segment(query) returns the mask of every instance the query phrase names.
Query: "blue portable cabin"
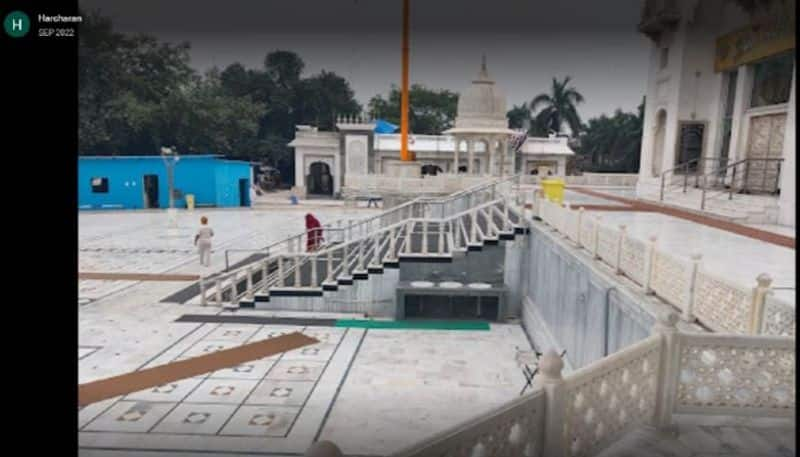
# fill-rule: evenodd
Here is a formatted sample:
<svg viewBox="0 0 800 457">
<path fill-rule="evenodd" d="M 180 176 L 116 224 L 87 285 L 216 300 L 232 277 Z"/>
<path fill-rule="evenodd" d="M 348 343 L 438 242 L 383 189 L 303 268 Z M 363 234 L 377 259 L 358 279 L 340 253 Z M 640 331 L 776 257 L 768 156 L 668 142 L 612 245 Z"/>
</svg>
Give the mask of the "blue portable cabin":
<svg viewBox="0 0 800 457">
<path fill-rule="evenodd" d="M 124 209 L 169 208 L 167 168 L 161 156 L 78 156 L 78 195 L 79 209 Z M 175 208 L 186 207 L 186 194 L 195 195 L 195 207 L 238 207 L 251 205 L 250 190 L 253 180 L 252 166 L 248 162 L 225 159 L 216 155 L 185 155 L 179 157 L 174 169 L 174 186 L 178 194 L 175 199 Z"/>
</svg>

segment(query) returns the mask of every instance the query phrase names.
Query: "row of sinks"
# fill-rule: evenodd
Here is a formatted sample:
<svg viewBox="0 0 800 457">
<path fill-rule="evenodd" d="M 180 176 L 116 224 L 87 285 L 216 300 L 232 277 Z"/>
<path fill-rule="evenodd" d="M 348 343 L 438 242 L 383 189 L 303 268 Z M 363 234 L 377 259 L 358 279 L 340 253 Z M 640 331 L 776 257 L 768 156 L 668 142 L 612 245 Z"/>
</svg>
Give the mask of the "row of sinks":
<svg viewBox="0 0 800 457">
<path fill-rule="evenodd" d="M 454 289 L 464 287 L 463 283 L 455 281 L 447 281 L 436 283 L 428 281 L 411 281 L 410 286 L 416 288 L 428 288 L 437 287 L 449 289 Z M 466 287 L 474 289 L 488 289 L 492 287 L 492 285 L 488 283 L 477 282 L 467 284 Z"/>
</svg>

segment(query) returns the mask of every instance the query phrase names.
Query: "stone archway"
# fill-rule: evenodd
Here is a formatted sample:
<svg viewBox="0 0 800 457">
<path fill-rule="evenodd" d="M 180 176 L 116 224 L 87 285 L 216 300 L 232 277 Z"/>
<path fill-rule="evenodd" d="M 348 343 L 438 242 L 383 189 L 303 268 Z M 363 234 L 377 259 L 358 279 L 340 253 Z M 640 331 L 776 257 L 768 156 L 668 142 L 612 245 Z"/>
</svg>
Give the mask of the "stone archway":
<svg viewBox="0 0 800 457">
<path fill-rule="evenodd" d="M 326 162 L 317 162 L 313 162 L 309 167 L 309 173 L 306 177 L 307 184 L 306 182 L 307 193 L 311 195 L 333 195 L 333 177 L 331 174 L 330 167 Z"/>
<path fill-rule="evenodd" d="M 651 158 L 651 171 L 653 177 L 658 177 L 661 175 L 664 149 L 667 114 L 665 110 L 662 109 L 657 112 L 656 121 L 653 138 Z"/>
</svg>

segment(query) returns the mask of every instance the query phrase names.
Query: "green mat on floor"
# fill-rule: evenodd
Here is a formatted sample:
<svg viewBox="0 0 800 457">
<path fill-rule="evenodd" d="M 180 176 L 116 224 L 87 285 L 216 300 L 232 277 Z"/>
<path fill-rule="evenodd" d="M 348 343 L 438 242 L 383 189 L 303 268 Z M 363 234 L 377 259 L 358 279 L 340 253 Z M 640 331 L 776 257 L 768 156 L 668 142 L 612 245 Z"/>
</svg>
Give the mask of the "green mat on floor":
<svg viewBox="0 0 800 457">
<path fill-rule="evenodd" d="M 409 329 L 432 330 L 461 330 L 486 331 L 490 330 L 489 323 L 485 321 L 433 320 L 406 320 L 394 321 L 372 320 L 337 320 L 334 327 L 346 327 L 376 329 Z"/>
</svg>

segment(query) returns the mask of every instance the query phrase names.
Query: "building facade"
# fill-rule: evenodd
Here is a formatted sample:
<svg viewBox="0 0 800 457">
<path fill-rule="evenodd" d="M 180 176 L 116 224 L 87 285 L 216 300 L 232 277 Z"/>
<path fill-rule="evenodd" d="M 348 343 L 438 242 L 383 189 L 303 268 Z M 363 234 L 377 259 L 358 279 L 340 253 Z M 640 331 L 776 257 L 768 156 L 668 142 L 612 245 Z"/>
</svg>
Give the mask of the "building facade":
<svg viewBox="0 0 800 457">
<path fill-rule="evenodd" d="M 78 161 L 78 195 L 79 209 L 144 209 L 169 207 L 169 188 L 167 170 L 163 159 L 159 156 L 81 156 Z M 186 207 L 186 195 L 193 194 L 196 207 L 234 207 L 251 206 L 250 192 L 253 181 L 252 165 L 247 162 L 228 160 L 212 155 L 188 155 L 180 157 L 174 168 L 175 208 Z"/>
<path fill-rule="evenodd" d="M 454 127 L 439 135 L 409 135 L 409 145 L 423 173 L 434 170 L 438 173 L 455 174 L 470 176 L 503 176 L 517 173 L 551 175 L 564 175 L 566 171 L 566 159 L 574 153 L 567 144 L 567 138 L 527 138 L 517 152 L 509 148 L 509 140 L 515 132 L 508 128 L 505 95 L 490 78 L 484 61 L 477 77 L 459 96 L 457 115 Z M 371 175 L 379 175 L 393 179 L 393 165 L 400 161 L 400 135 L 392 133 L 375 133 L 375 121 L 363 116 L 337 119 L 335 132 L 322 132 L 310 126 L 297 126 L 296 138 L 288 144 L 295 149 L 295 192 L 302 196 L 325 195 L 337 195 L 352 181 L 348 177 Z"/>
<path fill-rule="evenodd" d="M 775 196 L 779 208 L 777 222 L 782 225 L 795 226 L 795 50 L 795 2 L 787 0 L 657 0 L 645 2 L 639 29 L 651 42 L 639 179 L 640 186 L 651 186 L 661 181 L 662 174 L 671 175 L 684 172 L 725 178 L 724 185 Z"/>
</svg>

